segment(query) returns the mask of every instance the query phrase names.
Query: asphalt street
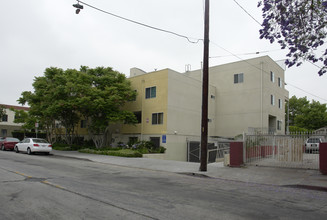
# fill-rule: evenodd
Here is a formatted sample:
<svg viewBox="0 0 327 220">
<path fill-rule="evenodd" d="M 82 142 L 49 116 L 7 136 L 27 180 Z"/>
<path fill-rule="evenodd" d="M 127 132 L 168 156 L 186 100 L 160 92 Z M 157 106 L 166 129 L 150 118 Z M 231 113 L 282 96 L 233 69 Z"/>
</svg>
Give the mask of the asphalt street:
<svg viewBox="0 0 327 220">
<path fill-rule="evenodd" d="M 257 183 L 247 183 L 240 181 L 180 174 L 170 172 L 108 164 L 96 162 L 81 158 L 64 157 L 59 155 L 37 155 L 17 154 L 13 152 L 0 151 L 0 213 L 1 219 L 154 219 L 327 219 L 327 192 L 323 191 L 303 189 L 291 187 Z"/>
</svg>

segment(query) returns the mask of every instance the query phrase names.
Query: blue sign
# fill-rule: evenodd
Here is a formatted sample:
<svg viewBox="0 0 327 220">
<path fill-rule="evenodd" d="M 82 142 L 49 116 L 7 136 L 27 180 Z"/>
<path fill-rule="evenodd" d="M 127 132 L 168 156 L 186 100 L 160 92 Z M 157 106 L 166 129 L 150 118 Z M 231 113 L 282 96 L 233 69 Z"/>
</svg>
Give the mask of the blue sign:
<svg viewBox="0 0 327 220">
<path fill-rule="evenodd" d="M 166 135 L 162 135 L 162 143 L 166 143 Z"/>
</svg>

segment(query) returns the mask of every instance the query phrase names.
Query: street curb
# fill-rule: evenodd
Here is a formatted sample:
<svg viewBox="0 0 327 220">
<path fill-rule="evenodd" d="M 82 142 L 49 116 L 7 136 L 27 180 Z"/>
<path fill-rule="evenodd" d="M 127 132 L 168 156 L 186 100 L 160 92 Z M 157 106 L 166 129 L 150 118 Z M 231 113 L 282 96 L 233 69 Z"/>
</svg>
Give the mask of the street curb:
<svg viewBox="0 0 327 220">
<path fill-rule="evenodd" d="M 281 185 L 284 187 L 292 188 L 303 189 L 316 191 L 320 191 L 327 192 L 327 187 L 318 186 L 304 185 L 298 184 L 294 184 L 296 185 Z"/>
</svg>

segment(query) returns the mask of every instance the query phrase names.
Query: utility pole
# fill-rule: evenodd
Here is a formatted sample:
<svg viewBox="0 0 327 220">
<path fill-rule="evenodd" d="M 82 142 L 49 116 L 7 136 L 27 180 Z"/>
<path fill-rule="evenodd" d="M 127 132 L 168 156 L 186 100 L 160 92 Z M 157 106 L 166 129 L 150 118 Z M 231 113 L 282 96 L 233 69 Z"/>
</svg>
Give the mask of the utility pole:
<svg viewBox="0 0 327 220">
<path fill-rule="evenodd" d="M 209 75 L 209 0 L 205 0 L 205 7 L 204 40 L 204 46 L 203 67 L 203 75 L 202 96 L 202 112 L 201 133 L 201 156 L 200 171 L 207 171 L 207 155 L 208 149 L 207 151 L 208 135 L 208 97 Z"/>
</svg>

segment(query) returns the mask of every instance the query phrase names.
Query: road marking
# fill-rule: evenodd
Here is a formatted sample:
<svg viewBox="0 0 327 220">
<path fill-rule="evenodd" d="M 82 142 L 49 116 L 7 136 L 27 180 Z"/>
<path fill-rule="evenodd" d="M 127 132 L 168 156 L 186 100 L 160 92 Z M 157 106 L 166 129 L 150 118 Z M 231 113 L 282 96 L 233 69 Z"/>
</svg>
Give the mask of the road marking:
<svg viewBox="0 0 327 220">
<path fill-rule="evenodd" d="M 41 183 L 51 186 L 61 189 L 65 189 L 65 188 L 59 185 L 56 185 L 47 181 L 48 180 L 43 180 L 45 181 L 41 181 Z"/>
<path fill-rule="evenodd" d="M 59 189 L 65 189 L 65 188 L 59 185 L 54 184 L 47 181 L 48 180 L 39 181 L 42 183 L 50 186 L 51 186 L 55 187 Z M 19 175 L 23 176 L 27 178 L 34 178 L 31 176 L 29 176 L 23 173 L 16 171 L 13 172 Z"/>
<path fill-rule="evenodd" d="M 14 173 L 15 173 L 22 176 L 29 178 L 33 178 L 30 176 L 26 175 L 26 174 L 15 171 Z"/>
</svg>

